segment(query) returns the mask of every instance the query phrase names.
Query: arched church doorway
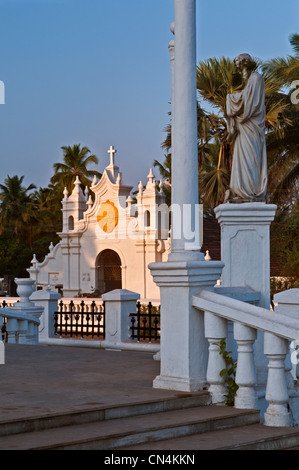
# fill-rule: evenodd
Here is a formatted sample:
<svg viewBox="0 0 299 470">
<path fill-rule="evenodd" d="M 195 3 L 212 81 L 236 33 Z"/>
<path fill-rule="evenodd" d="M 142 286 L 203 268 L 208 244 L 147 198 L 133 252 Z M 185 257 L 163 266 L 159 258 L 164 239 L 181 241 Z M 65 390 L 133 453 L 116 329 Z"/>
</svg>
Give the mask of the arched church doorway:
<svg viewBox="0 0 299 470">
<path fill-rule="evenodd" d="M 122 288 L 121 261 L 119 256 L 114 250 L 106 249 L 99 254 L 97 258 L 96 266 L 97 272 L 97 289 L 100 295 L 113 290 Z"/>
</svg>

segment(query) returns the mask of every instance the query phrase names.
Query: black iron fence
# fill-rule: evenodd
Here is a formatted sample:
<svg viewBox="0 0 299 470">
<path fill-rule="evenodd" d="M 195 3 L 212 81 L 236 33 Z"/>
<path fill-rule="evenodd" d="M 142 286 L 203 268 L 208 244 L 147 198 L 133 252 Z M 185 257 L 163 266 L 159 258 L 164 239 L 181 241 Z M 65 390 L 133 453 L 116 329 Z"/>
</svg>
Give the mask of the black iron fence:
<svg viewBox="0 0 299 470">
<path fill-rule="evenodd" d="M 137 339 L 137 341 L 149 342 L 150 344 L 152 341 L 157 342 L 161 341 L 160 340 L 160 307 L 153 306 L 151 302 L 147 305 L 143 305 L 139 302 L 137 302 L 137 306 L 136 313 L 130 314 L 131 320 L 131 339 Z"/>
<path fill-rule="evenodd" d="M 105 303 L 97 303 L 95 300 L 90 303 L 85 303 L 83 299 L 80 304 L 76 304 L 71 300 L 69 303 L 62 300 L 59 303 L 59 311 L 55 312 L 54 317 L 54 328 L 55 336 L 62 338 L 105 339 Z M 151 302 L 147 305 L 137 302 L 136 307 L 136 312 L 130 314 L 130 338 L 139 342 L 160 342 L 160 307 L 153 306 Z"/>
<path fill-rule="evenodd" d="M 79 306 L 75 305 L 73 301 L 71 301 L 67 304 L 62 301 L 59 302 L 59 311 L 54 313 L 54 327 L 55 335 L 61 337 L 66 337 L 88 339 L 105 339 L 105 303 L 101 304 L 96 304 L 95 300 L 91 304 L 87 304 L 82 300 Z"/>
</svg>

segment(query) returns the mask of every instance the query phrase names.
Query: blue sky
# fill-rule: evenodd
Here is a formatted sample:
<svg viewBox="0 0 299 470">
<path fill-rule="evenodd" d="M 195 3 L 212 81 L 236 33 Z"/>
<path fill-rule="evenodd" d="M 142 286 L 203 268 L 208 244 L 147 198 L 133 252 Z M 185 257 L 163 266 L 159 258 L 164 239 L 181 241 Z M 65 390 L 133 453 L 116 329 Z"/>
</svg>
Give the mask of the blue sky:
<svg viewBox="0 0 299 470">
<path fill-rule="evenodd" d="M 99 159 L 98 171 L 102 171 L 109 161 L 108 148 L 113 144 L 117 150 L 116 158 L 126 182 L 136 187 L 140 179 L 144 181 L 155 158 L 163 162 L 164 156 L 161 145 L 165 135 L 163 131 L 169 120 L 170 100 L 170 69 L 168 43 L 172 38 L 169 27 L 174 18 L 172 0 L 0 0 L 0 78 L 5 84 L 5 105 L 0 105 L 0 183 L 8 175 L 25 175 L 25 183 L 46 187 L 53 172 L 53 163 L 62 160 L 61 146 L 79 143 L 87 146 Z M 288 39 L 291 33 L 299 32 L 299 9 L 297 0 L 270 0 L 243 2 L 235 0 L 219 0 L 209 1 L 197 0 L 197 60 L 223 56 L 234 58 L 240 52 L 248 52 L 263 60 L 292 53 Z"/>
</svg>

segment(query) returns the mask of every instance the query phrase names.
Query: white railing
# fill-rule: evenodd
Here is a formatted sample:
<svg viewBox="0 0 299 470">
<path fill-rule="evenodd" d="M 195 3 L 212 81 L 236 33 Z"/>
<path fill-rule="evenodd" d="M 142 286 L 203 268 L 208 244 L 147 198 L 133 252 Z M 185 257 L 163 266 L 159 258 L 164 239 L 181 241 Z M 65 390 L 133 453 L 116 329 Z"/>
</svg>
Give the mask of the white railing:
<svg viewBox="0 0 299 470">
<path fill-rule="evenodd" d="M 0 329 L 2 329 L 4 323 L 5 325 L 5 329 L 3 334 L 5 342 L 9 343 L 28 344 L 38 344 L 38 330 L 40 322 L 37 318 L 31 315 L 23 313 L 24 312 L 17 311 L 10 307 L 11 308 L 0 308 Z"/>
<path fill-rule="evenodd" d="M 209 344 L 209 356 L 207 370 L 207 380 L 213 404 L 224 402 L 227 392 L 224 382 L 224 377 L 220 377 L 220 371 L 226 368 L 223 357 L 220 353 L 220 342 L 227 337 L 227 321 L 233 322 L 234 328 L 234 339 L 236 340 L 238 353 L 236 375 L 235 379 L 238 389 L 235 398 L 235 408 L 257 409 L 256 375 L 253 346 L 257 337 L 257 330 L 264 331 L 264 352 L 268 359 L 268 373 L 265 399 L 268 403 L 268 407 L 264 416 L 264 424 L 271 426 L 290 426 L 292 423 L 289 411 L 289 397 L 285 364 L 285 360 L 289 350 L 289 340 L 299 339 L 299 320 L 269 310 L 218 294 L 213 291 L 201 290 L 193 299 L 192 306 L 204 312 L 205 328 L 205 335 Z"/>
</svg>

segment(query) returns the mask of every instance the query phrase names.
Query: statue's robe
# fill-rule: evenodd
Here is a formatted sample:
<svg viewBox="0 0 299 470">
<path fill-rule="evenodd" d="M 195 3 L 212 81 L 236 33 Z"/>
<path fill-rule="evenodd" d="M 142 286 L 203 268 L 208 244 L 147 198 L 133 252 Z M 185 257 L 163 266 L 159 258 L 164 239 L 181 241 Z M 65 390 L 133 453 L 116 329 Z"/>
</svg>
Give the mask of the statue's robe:
<svg viewBox="0 0 299 470">
<path fill-rule="evenodd" d="M 229 132 L 233 130 L 234 126 L 238 132 L 234 145 L 232 168 L 231 175 L 230 188 L 232 196 L 245 200 L 260 201 L 265 199 L 267 187 L 267 159 L 265 137 L 265 119 L 266 115 L 265 106 L 265 86 L 263 77 L 257 72 L 253 72 L 250 77 L 243 91 L 239 93 L 227 94 L 227 127 Z"/>
</svg>

